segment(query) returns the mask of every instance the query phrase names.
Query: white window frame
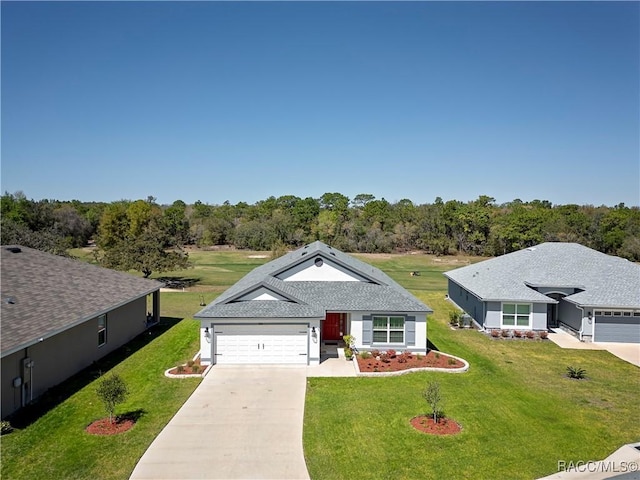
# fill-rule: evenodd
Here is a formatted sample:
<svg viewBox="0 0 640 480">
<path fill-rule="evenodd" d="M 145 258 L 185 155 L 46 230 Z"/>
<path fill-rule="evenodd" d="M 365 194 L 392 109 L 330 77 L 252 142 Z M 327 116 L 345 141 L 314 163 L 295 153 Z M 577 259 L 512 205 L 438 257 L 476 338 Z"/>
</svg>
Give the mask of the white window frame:
<svg viewBox="0 0 640 480">
<path fill-rule="evenodd" d="M 372 344 L 385 345 L 405 345 L 406 339 L 406 317 L 402 315 L 372 315 Z M 391 318 L 395 318 L 402 319 L 402 328 L 391 328 L 390 321 Z M 393 342 L 390 340 L 391 336 L 391 332 L 402 332 L 402 342 Z M 386 319 L 386 329 L 384 330 L 375 327 L 375 319 Z M 386 341 L 375 341 L 375 332 L 386 331 Z"/>
<path fill-rule="evenodd" d="M 532 324 L 533 304 L 529 303 L 503 302 L 501 306 L 501 317 L 500 315 L 501 328 L 506 329 L 514 329 L 512 330 L 524 329 L 522 330 L 532 329 Z M 527 325 L 519 325 L 518 322 L 519 317 L 524 317 L 524 314 L 518 314 L 518 306 L 527 306 L 529 310 L 528 316 L 528 321 Z M 512 316 L 514 317 L 514 325 L 505 324 L 504 319 L 505 315 Z M 514 314 L 505 314 L 505 305 L 514 305 Z"/>
<path fill-rule="evenodd" d="M 108 315 L 104 314 L 99 316 L 97 320 L 98 332 L 98 347 L 101 347 L 107 343 L 107 316 Z"/>
</svg>

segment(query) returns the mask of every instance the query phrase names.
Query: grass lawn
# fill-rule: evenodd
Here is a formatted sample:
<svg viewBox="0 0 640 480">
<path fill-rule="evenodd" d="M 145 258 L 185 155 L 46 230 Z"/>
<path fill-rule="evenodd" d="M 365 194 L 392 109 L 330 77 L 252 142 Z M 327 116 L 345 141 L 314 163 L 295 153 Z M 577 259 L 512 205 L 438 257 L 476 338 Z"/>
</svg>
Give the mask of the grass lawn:
<svg viewBox="0 0 640 480">
<path fill-rule="evenodd" d="M 428 325 L 429 340 L 440 350 L 466 358 L 472 366 L 466 374 L 419 373 L 389 378 L 309 378 L 305 411 L 304 447 L 309 471 L 313 480 L 352 478 L 533 478 L 555 472 L 557 461 L 601 459 L 623 444 L 640 439 L 640 428 L 637 418 L 640 370 L 603 351 L 562 350 L 550 342 L 512 342 L 492 340 L 475 331 L 451 331 L 446 323 L 451 305 L 444 300 L 446 285 L 442 272 L 476 260 L 462 257 L 436 259 L 425 255 L 378 256 L 356 255 L 382 269 L 437 311 Z M 161 293 L 162 323 L 152 336 L 142 338 L 103 364 L 103 373 L 112 369 L 121 374 L 132 391 L 126 403 L 118 407 L 117 413 L 136 412 L 141 416 L 133 429 L 115 437 L 93 437 L 83 431 L 90 422 L 105 415 L 95 393 L 96 371 L 88 371 L 64 384 L 60 401 L 37 419 L 2 438 L 2 478 L 13 479 L 128 479 L 140 456 L 199 383 L 199 379 L 166 379 L 162 371 L 187 360 L 197 351 L 198 325 L 191 317 L 198 309 L 202 295 L 207 303 L 257 265 L 267 262 L 269 258 L 248 258 L 257 252 L 190 252 L 194 268 L 151 277 L 195 278 L 197 282 L 185 292 Z M 409 419 L 428 410 L 420 394 L 428 381 L 439 380 L 447 414 L 463 424 L 463 432 L 453 437 L 433 437 L 411 430 Z M 586 368 L 589 380 L 572 382 L 563 375 L 568 364 Z M 419 271 L 421 276 L 410 276 L 410 271 Z M 87 257 L 86 252 L 73 251 L 77 255 Z"/>
<path fill-rule="evenodd" d="M 470 371 L 464 374 L 420 373 L 388 378 L 311 378 L 308 382 L 305 414 L 304 445 L 308 469 L 313 480 L 351 478 L 367 479 L 400 478 L 530 479 L 556 473 L 558 460 L 599 460 L 624 444 L 640 439 L 640 423 L 637 419 L 640 370 L 604 351 L 564 350 L 550 342 L 493 340 L 478 332 L 449 329 L 447 324 L 449 304 L 444 298 L 444 291 L 425 292 L 413 291 L 437 312 L 429 320 L 428 337 L 438 349 L 464 358 L 470 362 Z M 459 422 L 464 429 L 460 434 L 448 437 L 436 437 L 417 432 L 408 423 L 413 416 L 429 412 L 421 393 L 429 381 L 439 381 L 443 395 L 445 413 Z M 568 364 L 586 368 L 589 379 L 584 381 L 569 380 L 564 374 Z"/>
</svg>

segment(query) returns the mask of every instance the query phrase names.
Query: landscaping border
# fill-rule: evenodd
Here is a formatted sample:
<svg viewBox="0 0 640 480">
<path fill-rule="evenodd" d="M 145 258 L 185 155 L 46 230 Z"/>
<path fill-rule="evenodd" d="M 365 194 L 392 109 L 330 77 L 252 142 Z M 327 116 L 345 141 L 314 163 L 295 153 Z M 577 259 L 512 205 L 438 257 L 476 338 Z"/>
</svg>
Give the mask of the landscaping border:
<svg viewBox="0 0 640 480">
<path fill-rule="evenodd" d="M 213 366 L 213 364 L 208 364 L 202 373 L 198 374 L 189 373 L 181 374 L 174 374 L 168 373 L 176 367 L 171 367 L 164 372 L 164 376 L 171 378 L 204 378 L 208 373 Z M 196 354 L 193 359 L 195 361 L 199 356 L 199 354 Z"/>
<path fill-rule="evenodd" d="M 462 367 L 454 368 L 426 367 L 412 368 L 400 371 L 386 372 L 361 372 L 357 361 L 354 357 L 354 367 L 357 376 L 366 377 L 393 376 L 397 376 L 412 373 L 426 371 L 450 373 L 465 373 L 470 367 L 469 363 L 462 358 L 451 355 L 444 352 L 438 352 L 442 354 L 460 361 L 464 364 Z"/>
</svg>

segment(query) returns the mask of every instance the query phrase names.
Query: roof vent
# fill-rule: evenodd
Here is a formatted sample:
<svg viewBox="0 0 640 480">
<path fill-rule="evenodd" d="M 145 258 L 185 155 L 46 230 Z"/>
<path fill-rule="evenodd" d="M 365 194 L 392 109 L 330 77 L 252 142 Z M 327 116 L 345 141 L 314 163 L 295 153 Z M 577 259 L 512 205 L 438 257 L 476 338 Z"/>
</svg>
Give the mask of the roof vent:
<svg viewBox="0 0 640 480">
<path fill-rule="evenodd" d="M 307 254 L 308 252 L 303 251 L 301 254 L 301 256 L 303 256 Z"/>
<path fill-rule="evenodd" d="M 527 250 L 530 251 L 534 251 L 537 249 L 534 247 L 528 247 Z"/>
<path fill-rule="evenodd" d="M 6 250 L 12 253 L 21 253 L 21 248 L 17 247 L 7 247 Z"/>
<path fill-rule="evenodd" d="M 7 304 L 15 304 L 16 302 L 15 298 L 13 297 L 8 297 L 4 299 L 3 302 Z"/>
</svg>

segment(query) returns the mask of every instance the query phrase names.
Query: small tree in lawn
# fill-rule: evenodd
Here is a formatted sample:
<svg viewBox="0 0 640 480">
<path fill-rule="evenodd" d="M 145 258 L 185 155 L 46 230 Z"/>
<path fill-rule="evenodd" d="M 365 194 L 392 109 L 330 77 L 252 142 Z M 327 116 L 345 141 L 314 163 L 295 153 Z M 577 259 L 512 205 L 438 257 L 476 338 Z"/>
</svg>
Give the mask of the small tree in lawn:
<svg viewBox="0 0 640 480">
<path fill-rule="evenodd" d="M 442 401 L 442 398 L 440 392 L 440 387 L 438 382 L 429 382 L 427 386 L 423 392 L 423 397 L 427 402 L 431 409 L 434 423 L 438 423 L 439 418 L 442 416 L 442 411 L 440 406 Z"/>
<path fill-rule="evenodd" d="M 97 395 L 103 403 L 108 414 L 110 422 L 113 423 L 115 407 L 117 405 L 124 402 L 128 393 L 128 389 L 124 381 L 118 374 L 113 374 L 109 376 L 101 379 L 97 388 Z"/>
</svg>

